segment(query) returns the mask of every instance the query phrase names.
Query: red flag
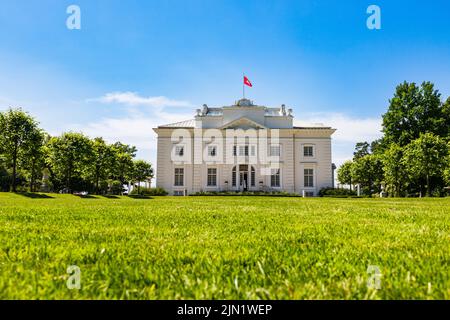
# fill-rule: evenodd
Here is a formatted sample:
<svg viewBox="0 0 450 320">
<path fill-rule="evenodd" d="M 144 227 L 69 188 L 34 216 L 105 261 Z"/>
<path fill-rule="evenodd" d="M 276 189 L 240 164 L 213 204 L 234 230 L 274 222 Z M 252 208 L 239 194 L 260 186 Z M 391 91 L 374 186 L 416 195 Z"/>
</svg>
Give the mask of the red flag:
<svg viewBox="0 0 450 320">
<path fill-rule="evenodd" d="M 250 87 L 252 87 L 252 84 L 249 79 L 245 76 L 244 77 L 244 84 Z"/>
</svg>

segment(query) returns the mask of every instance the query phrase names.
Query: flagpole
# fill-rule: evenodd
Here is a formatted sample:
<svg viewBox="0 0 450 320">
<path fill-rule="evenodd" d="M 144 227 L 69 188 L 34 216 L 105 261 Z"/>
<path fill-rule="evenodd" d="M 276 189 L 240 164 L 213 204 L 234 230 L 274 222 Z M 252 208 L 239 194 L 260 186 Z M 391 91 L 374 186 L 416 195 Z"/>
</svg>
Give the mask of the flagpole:
<svg viewBox="0 0 450 320">
<path fill-rule="evenodd" d="M 245 75 L 243 72 L 242 84 L 243 82 L 243 97 L 245 100 L 245 85 L 244 81 Z"/>
</svg>

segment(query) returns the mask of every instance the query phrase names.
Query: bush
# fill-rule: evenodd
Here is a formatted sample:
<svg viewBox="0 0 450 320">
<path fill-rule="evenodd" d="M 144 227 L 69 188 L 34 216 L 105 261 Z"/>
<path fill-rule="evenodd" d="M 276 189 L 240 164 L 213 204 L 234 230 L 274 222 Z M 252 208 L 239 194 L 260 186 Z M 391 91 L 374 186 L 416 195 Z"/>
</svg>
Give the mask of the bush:
<svg viewBox="0 0 450 320">
<path fill-rule="evenodd" d="M 289 193 L 285 191 L 202 191 L 192 194 L 192 196 L 268 196 L 289 197 L 299 197 L 299 195 L 294 193 Z"/>
<path fill-rule="evenodd" d="M 164 196 L 168 195 L 168 192 L 162 188 L 157 187 L 155 188 L 150 188 L 140 187 L 138 191 L 138 188 L 134 188 L 129 195 L 133 195 L 152 196 Z"/>
<path fill-rule="evenodd" d="M 345 189 L 327 188 L 322 188 L 319 192 L 319 196 L 324 197 L 345 197 L 356 196 L 356 192 L 349 189 Z"/>
</svg>

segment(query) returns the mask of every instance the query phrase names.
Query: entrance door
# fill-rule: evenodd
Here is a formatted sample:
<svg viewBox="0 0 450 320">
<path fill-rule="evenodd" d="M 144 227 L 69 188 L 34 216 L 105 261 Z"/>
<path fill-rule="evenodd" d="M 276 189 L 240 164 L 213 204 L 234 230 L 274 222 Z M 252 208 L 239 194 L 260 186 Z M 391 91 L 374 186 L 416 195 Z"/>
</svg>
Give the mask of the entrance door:
<svg viewBox="0 0 450 320">
<path fill-rule="evenodd" d="M 248 191 L 248 172 L 240 172 L 240 184 L 241 190 L 246 191 Z"/>
</svg>

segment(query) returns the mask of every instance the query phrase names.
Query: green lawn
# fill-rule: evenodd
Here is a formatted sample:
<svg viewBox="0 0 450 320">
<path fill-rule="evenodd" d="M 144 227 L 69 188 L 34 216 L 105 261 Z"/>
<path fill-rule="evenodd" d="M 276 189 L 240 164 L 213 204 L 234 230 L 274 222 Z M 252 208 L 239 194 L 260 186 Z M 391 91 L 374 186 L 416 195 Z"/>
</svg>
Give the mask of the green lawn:
<svg viewBox="0 0 450 320">
<path fill-rule="evenodd" d="M 261 299 L 450 299 L 450 199 L 348 199 L 249 197 L 159 197 L 152 199 L 109 198 L 99 197 L 81 199 L 75 196 L 49 194 L 47 198 L 32 198 L 22 195 L 0 193 L 0 299 Z M 68 290 L 66 268 L 75 264 L 81 268 L 81 290 Z M 368 265 L 378 265 L 382 273 L 380 290 L 367 289 Z"/>
</svg>

